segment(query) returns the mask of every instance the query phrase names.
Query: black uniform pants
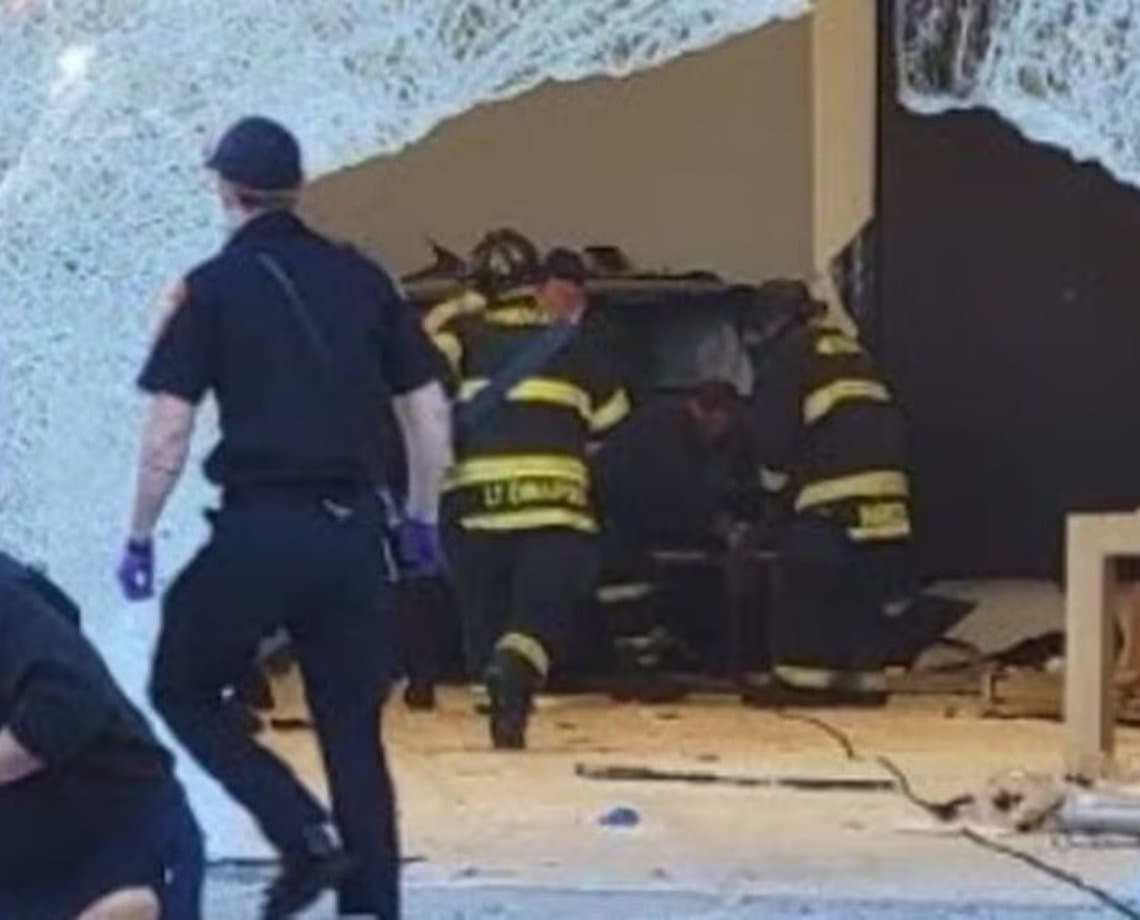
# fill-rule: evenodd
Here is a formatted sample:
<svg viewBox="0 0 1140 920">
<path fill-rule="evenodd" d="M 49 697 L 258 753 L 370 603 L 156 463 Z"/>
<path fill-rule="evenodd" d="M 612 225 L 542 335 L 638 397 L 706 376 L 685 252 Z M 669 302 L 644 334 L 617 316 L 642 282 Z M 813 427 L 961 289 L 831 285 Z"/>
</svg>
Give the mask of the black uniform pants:
<svg viewBox="0 0 1140 920">
<path fill-rule="evenodd" d="M 812 672 L 846 675 L 875 674 L 885 666 L 891 645 L 888 621 L 882 607 L 906 592 L 909 572 L 908 545 L 905 541 L 853 543 L 841 526 L 821 518 L 805 518 L 795 521 L 780 543 L 782 552 L 775 602 L 769 625 L 769 641 L 774 667 L 791 676 L 804 671 L 808 683 Z"/>
<path fill-rule="evenodd" d="M 381 710 L 390 678 L 390 630 L 384 580 L 379 574 L 383 534 L 381 514 L 373 497 L 364 495 L 330 502 L 313 497 L 264 497 L 231 504 L 215 517 L 213 538 L 176 580 L 165 597 L 163 623 L 152 674 L 152 701 L 183 745 L 258 822 L 268 839 L 285 854 L 300 850 L 304 828 L 327 820 L 327 813 L 285 765 L 246 734 L 235 707 L 226 703 L 225 694 L 248 673 L 260 639 L 282 627 L 288 631 L 299 661 L 326 768 L 336 824 L 357 869 L 340 890 L 340 911 L 397 919 L 399 859 L 392 787 L 380 735 Z"/>
<path fill-rule="evenodd" d="M 514 646 L 515 650 L 526 649 L 528 640 L 538 643 L 546 660 L 557 660 L 574 642 L 578 614 L 598 575 L 598 553 L 595 536 L 568 529 L 552 528 L 507 532 L 480 532 L 455 527 L 447 529 L 445 549 L 454 579 L 457 604 L 463 624 L 465 653 L 470 675 L 475 679 L 481 678 L 497 646 L 510 645 L 509 637 L 521 637 L 523 642 Z M 542 677 L 546 676 L 540 663 L 524 654 Z"/>
</svg>

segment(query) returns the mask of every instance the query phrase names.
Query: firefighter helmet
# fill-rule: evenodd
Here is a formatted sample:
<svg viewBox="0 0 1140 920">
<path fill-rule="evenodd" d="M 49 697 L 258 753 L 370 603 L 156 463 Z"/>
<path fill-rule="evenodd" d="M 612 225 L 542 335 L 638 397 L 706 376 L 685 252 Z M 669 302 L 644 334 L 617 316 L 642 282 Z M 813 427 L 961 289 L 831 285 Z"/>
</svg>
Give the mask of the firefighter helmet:
<svg viewBox="0 0 1140 920">
<path fill-rule="evenodd" d="M 488 296 L 498 295 L 513 287 L 532 283 L 540 273 L 541 263 L 538 251 L 534 244 L 522 234 L 510 228 L 502 228 L 489 233 L 477 244 L 472 253 L 471 265 L 472 279 L 478 290 Z"/>
</svg>

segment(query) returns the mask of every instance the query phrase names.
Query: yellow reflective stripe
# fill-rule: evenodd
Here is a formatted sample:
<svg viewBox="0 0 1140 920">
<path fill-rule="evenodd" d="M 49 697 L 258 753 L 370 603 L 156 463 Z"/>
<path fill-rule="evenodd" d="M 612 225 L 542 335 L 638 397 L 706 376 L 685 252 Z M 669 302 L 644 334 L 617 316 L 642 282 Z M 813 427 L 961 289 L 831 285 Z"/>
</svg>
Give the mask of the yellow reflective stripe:
<svg viewBox="0 0 1140 920">
<path fill-rule="evenodd" d="M 491 308 L 484 313 L 484 319 L 487 323 L 495 325 L 516 327 L 523 326 L 548 325 L 550 321 L 550 317 L 535 305 Z"/>
<path fill-rule="evenodd" d="M 545 680 L 550 668 L 549 655 L 541 643 L 536 639 L 523 633 L 513 632 L 503 636 L 496 645 L 496 650 L 510 652 L 522 658 L 536 670 L 541 677 Z"/>
<path fill-rule="evenodd" d="M 800 490 L 795 507 L 799 511 L 854 498 L 905 498 L 910 494 L 907 475 L 899 471 L 873 471 L 811 483 Z"/>
<path fill-rule="evenodd" d="M 444 356 L 454 370 L 458 372 L 462 360 L 463 348 L 461 341 L 457 336 L 451 333 L 438 333 L 432 336 L 432 341 L 435 346 Z"/>
<path fill-rule="evenodd" d="M 632 409 L 628 394 L 624 389 L 618 389 L 611 398 L 594 412 L 591 421 L 591 430 L 596 433 L 604 432 L 618 424 L 628 416 Z"/>
<path fill-rule="evenodd" d="M 887 689 L 885 673 L 878 671 L 842 671 L 801 666 L 779 665 L 772 670 L 778 680 L 790 686 L 805 689 L 840 689 L 861 692 L 881 692 Z"/>
<path fill-rule="evenodd" d="M 597 522 L 588 514 L 563 508 L 538 509 L 474 514 L 463 517 L 460 522 L 463 528 L 469 530 L 501 532 L 547 528 L 548 527 L 567 528 L 587 533 L 597 533 Z"/>
<path fill-rule="evenodd" d="M 498 296 L 496 305 L 498 309 L 508 309 L 521 307 L 533 309 L 538 309 L 536 301 L 536 291 L 534 286 L 523 284 L 510 289 Z"/>
<path fill-rule="evenodd" d="M 890 402 L 890 394 L 887 388 L 878 381 L 859 379 L 840 379 L 816 389 L 805 398 L 803 406 L 803 417 L 806 424 L 812 424 L 823 418 L 841 402 L 852 400 L 868 400 L 878 402 Z"/>
<path fill-rule="evenodd" d="M 911 525 L 909 521 L 902 521 L 893 523 L 875 526 L 863 526 L 851 528 L 847 532 L 850 539 L 856 542 L 868 542 L 879 540 L 903 539 L 911 536 Z"/>
<path fill-rule="evenodd" d="M 841 333 L 833 333 L 819 336 L 815 345 L 816 353 L 822 356 L 840 356 L 861 354 L 863 350 L 859 343 L 854 339 Z"/>
<path fill-rule="evenodd" d="M 472 291 L 467 291 L 455 297 L 441 302 L 428 309 L 422 319 L 422 327 L 430 337 L 442 331 L 445 326 L 459 316 L 479 310 L 484 306 L 485 302 L 481 296 Z"/>
<path fill-rule="evenodd" d="M 774 674 L 777 679 L 794 687 L 813 689 L 827 689 L 832 685 L 833 677 L 833 672 L 823 669 L 781 665 L 774 668 Z"/>
<path fill-rule="evenodd" d="M 586 419 L 590 418 L 591 399 L 589 393 L 577 385 L 560 380 L 548 378 L 532 378 L 524 381 L 512 388 L 507 397 L 511 402 L 539 402 L 573 409 Z M 468 401 L 488 385 L 487 379 L 470 379 L 462 384 L 459 395 L 461 401 Z"/>
<path fill-rule="evenodd" d="M 553 455 L 518 455 L 514 456 L 480 457 L 460 461 L 448 475 L 446 486 L 452 488 L 530 477 L 544 477 L 567 480 L 584 486 L 588 485 L 588 473 L 584 462 L 576 458 Z"/>
<path fill-rule="evenodd" d="M 861 502 L 857 509 L 857 524 L 848 530 L 849 538 L 859 542 L 904 538 L 910 536 L 910 517 L 906 502 L 901 500 Z"/>
</svg>

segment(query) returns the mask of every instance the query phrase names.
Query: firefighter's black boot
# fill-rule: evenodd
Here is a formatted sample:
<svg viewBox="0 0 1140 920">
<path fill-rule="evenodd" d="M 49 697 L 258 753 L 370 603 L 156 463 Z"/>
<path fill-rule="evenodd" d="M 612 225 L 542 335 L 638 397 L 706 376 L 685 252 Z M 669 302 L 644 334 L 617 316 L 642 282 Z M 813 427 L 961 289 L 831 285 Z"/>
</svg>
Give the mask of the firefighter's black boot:
<svg viewBox="0 0 1140 920">
<path fill-rule="evenodd" d="M 532 707 L 533 693 L 539 681 L 539 676 L 531 665 L 519 655 L 508 650 L 501 649 L 496 651 L 485 676 L 490 705 L 490 732 L 493 745 L 498 750 L 521 750 L 526 748 L 526 731 Z"/>
<path fill-rule="evenodd" d="M 352 861 L 329 828 L 316 826 L 307 829 L 303 845 L 295 851 L 283 854 L 281 873 L 268 889 L 262 915 L 263 920 L 283 920 L 294 917 L 308 907 L 325 891 L 336 888 L 353 869 Z"/>
</svg>

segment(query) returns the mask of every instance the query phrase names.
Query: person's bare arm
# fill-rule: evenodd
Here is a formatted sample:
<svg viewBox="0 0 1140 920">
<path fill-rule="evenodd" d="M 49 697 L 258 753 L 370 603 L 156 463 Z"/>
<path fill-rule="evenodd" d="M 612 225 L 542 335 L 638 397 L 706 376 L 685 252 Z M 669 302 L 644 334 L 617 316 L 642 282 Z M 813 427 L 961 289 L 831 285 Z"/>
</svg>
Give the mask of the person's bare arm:
<svg viewBox="0 0 1140 920">
<path fill-rule="evenodd" d="M 165 505 L 184 469 L 195 419 L 196 407 L 183 399 L 167 394 L 158 394 L 150 399 L 145 419 L 134 506 L 131 520 L 130 535 L 132 540 L 143 542 L 150 540 Z"/>
<path fill-rule="evenodd" d="M 44 768 L 44 764 L 21 744 L 10 729 L 4 727 L 0 732 L 0 787 L 19 781 L 38 772 Z"/>
<path fill-rule="evenodd" d="M 406 451 L 408 471 L 408 492 L 405 511 L 410 518 L 427 523 L 435 523 L 438 519 L 438 507 L 443 478 L 452 461 L 450 412 L 446 396 L 440 383 L 433 381 L 417 389 L 394 398 L 393 408 L 402 433 Z"/>
</svg>

